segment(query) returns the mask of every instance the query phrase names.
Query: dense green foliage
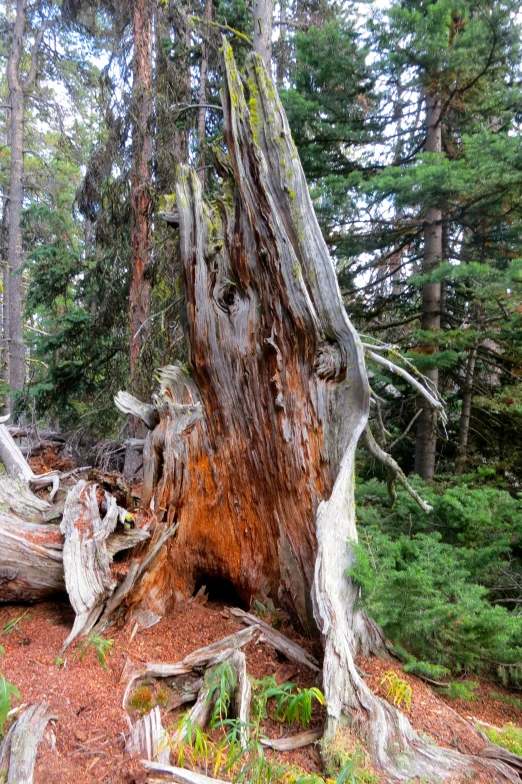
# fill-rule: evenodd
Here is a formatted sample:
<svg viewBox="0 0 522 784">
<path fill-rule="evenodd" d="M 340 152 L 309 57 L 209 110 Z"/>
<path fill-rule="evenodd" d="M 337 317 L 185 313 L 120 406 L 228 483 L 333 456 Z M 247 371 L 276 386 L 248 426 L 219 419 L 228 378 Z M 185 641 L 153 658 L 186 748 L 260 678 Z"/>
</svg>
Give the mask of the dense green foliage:
<svg viewBox="0 0 522 784">
<path fill-rule="evenodd" d="M 522 501 L 488 484 L 487 478 L 470 477 L 458 484 L 442 483 L 428 487 L 417 480 L 416 487 L 434 508 L 427 516 L 409 495 L 399 489 L 396 505 L 391 508 L 386 485 L 378 480 L 359 481 L 356 491 L 360 541 L 352 574 L 362 587 L 362 602 L 383 627 L 388 637 L 418 659 L 439 666 L 422 674 L 438 679 L 448 673 L 489 672 L 503 681 L 522 686 L 522 625 L 518 614 L 510 611 L 522 601 Z M 419 670 L 411 658 L 409 672 Z"/>
</svg>

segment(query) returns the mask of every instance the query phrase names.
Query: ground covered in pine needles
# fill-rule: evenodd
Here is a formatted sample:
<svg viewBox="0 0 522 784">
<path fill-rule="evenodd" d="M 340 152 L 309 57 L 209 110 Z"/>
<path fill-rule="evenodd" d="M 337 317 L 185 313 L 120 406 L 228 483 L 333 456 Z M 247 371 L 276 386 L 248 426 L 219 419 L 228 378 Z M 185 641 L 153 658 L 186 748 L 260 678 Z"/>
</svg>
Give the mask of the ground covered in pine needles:
<svg viewBox="0 0 522 784">
<path fill-rule="evenodd" d="M 36 765 L 35 784 L 103 783 L 110 784 L 147 782 L 147 776 L 137 760 L 130 760 L 125 753 L 125 735 L 128 731 L 128 713 L 121 705 L 128 674 L 133 665 L 146 661 L 177 662 L 193 651 L 240 629 L 242 625 L 229 615 L 225 606 L 215 602 L 204 604 L 193 602 L 177 609 L 150 628 L 140 630 L 132 616 L 106 632 L 113 644 L 102 667 L 95 645 L 82 651 L 83 642 L 61 654 L 60 649 L 73 621 L 73 614 L 66 601 L 54 601 L 29 607 L 5 606 L 0 611 L 0 643 L 5 650 L 1 665 L 4 676 L 19 689 L 22 698 L 15 703 L 30 703 L 44 699 L 48 702 L 55 718 L 47 727 Z M 429 686 L 414 676 L 403 673 L 400 664 L 394 660 L 363 658 L 358 663 L 373 690 L 385 697 L 384 673 L 393 670 L 411 686 L 411 700 L 408 715 L 414 727 L 434 739 L 436 743 L 468 753 L 478 753 L 484 742 L 473 728 L 475 718 L 500 727 L 509 721 L 522 726 L 522 711 L 516 706 L 504 703 L 490 693 L 509 697 L 501 688 L 479 680 L 478 699 L 472 702 L 446 700 L 435 694 Z M 249 674 L 258 679 L 273 674 L 279 683 L 290 681 L 302 687 L 317 685 L 315 674 L 305 667 L 287 661 L 264 641 L 254 641 L 245 648 Z M 297 765 L 310 772 L 322 773 L 319 751 L 314 744 L 300 750 L 277 754 L 278 762 Z M 266 719 L 262 731 L 271 738 L 296 733 L 301 729 Z M 161 703 L 163 726 L 170 727 L 179 719 L 179 712 L 168 712 L 168 699 L 162 698 Z M 319 653 L 313 644 L 285 626 L 283 631 L 313 653 Z M 324 718 L 324 709 L 316 705 L 311 724 L 320 726 Z M 205 772 L 200 761 L 198 770 Z"/>
</svg>

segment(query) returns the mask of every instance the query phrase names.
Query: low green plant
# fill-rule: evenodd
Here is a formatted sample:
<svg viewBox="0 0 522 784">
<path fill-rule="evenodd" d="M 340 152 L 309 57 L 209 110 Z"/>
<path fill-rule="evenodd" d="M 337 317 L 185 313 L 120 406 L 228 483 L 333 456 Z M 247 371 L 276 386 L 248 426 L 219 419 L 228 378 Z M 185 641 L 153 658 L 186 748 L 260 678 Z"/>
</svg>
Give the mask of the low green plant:
<svg viewBox="0 0 522 784">
<path fill-rule="evenodd" d="M 490 692 L 490 697 L 503 703 L 511 705 L 522 711 L 522 700 L 519 699 L 512 695 L 507 695 L 503 694 L 493 691 Z"/>
<path fill-rule="evenodd" d="M 518 727 L 512 723 L 508 723 L 500 729 L 492 727 L 487 727 L 481 724 L 479 725 L 479 729 L 488 737 L 491 742 L 503 747 L 507 749 L 518 756 L 522 756 L 522 728 Z"/>
<path fill-rule="evenodd" d="M 0 672 L 0 737 L 4 732 L 4 728 L 8 718 L 9 711 L 11 710 L 13 698 L 18 699 L 21 697 L 20 693 L 16 686 L 10 682 L 6 680 L 4 676 Z"/>
<path fill-rule="evenodd" d="M 90 649 L 95 649 L 98 661 L 104 669 L 107 667 L 106 661 L 107 657 L 111 652 L 114 645 L 114 639 L 107 639 L 101 636 L 91 632 L 78 650 L 79 659 L 81 661 Z"/>
<path fill-rule="evenodd" d="M 444 666 L 423 661 L 414 660 L 403 665 L 404 672 L 409 673 L 428 680 L 439 681 L 450 674 L 450 670 Z"/>
<path fill-rule="evenodd" d="M 23 614 L 16 618 L 10 619 L 4 626 L 0 634 L 3 635 L 10 634 L 15 631 L 19 631 L 22 620 L 28 615 L 29 611 L 27 609 Z"/>
<path fill-rule="evenodd" d="M 184 767 L 187 760 L 187 752 L 189 752 L 192 764 L 204 763 L 208 765 L 213 757 L 214 743 L 199 725 L 190 720 L 190 712 L 186 712 L 175 726 L 176 732 L 183 733 L 184 737 L 183 742 L 178 744 L 175 749 L 178 765 Z"/>
<path fill-rule="evenodd" d="M 212 669 L 209 675 L 207 684 L 208 692 L 208 701 L 213 703 L 213 707 L 210 722 L 210 728 L 213 729 L 219 721 L 223 721 L 227 716 L 232 696 L 237 686 L 237 677 L 234 665 L 227 659 Z"/>
<path fill-rule="evenodd" d="M 469 702 L 479 700 L 476 691 L 479 687 L 479 683 L 475 681 L 464 681 L 458 682 L 452 681 L 447 684 L 447 688 L 444 689 L 443 694 L 452 700 L 460 699 L 464 701 Z"/>
<path fill-rule="evenodd" d="M 54 661 L 54 665 L 58 667 L 63 667 L 65 663 L 65 661 L 62 657 L 58 656 L 57 656 Z"/>
<path fill-rule="evenodd" d="M 397 707 L 401 707 L 403 702 L 406 710 L 410 709 L 412 694 L 412 689 L 406 681 L 398 676 L 396 672 L 392 670 L 384 671 L 384 673 L 379 684 L 386 689 L 386 699 L 393 702 Z"/>
<path fill-rule="evenodd" d="M 267 704 L 272 698 L 277 703 L 272 719 L 290 723 L 296 722 L 301 723 L 304 728 L 311 721 L 313 701 L 316 700 L 320 705 L 325 705 L 325 698 L 321 691 L 315 687 L 305 689 L 297 687 L 292 683 L 278 684 L 273 675 L 253 683 L 253 710 L 255 715 L 262 719 L 267 717 Z"/>
<path fill-rule="evenodd" d="M 223 734 L 221 741 L 217 742 L 210 738 L 201 728 L 190 721 L 190 711 L 181 717 L 175 728 L 183 732 L 184 740 L 175 749 L 178 765 L 195 764 L 205 769 L 213 771 L 213 777 L 224 775 L 236 784 L 374 784 L 378 780 L 368 771 L 367 760 L 361 747 L 357 745 L 353 753 L 343 755 L 342 764 L 333 778 L 327 780 L 315 773 L 308 773 L 298 766 L 282 764 L 276 760 L 271 752 L 267 753 L 262 741 L 261 723 L 269 714 L 271 700 L 276 703 L 270 717 L 284 721 L 299 722 L 305 725 L 310 721 L 313 699 L 324 705 L 324 697 L 318 689 L 298 689 L 292 684 L 278 685 L 273 676 L 257 681 L 252 679 L 252 721 L 247 724 L 236 718 L 228 718 L 227 713 L 236 684 L 236 676 L 232 668 L 221 665 L 213 670 L 207 683 L 209 700 L 214 702 L 212 730 Z"/>
</svg>

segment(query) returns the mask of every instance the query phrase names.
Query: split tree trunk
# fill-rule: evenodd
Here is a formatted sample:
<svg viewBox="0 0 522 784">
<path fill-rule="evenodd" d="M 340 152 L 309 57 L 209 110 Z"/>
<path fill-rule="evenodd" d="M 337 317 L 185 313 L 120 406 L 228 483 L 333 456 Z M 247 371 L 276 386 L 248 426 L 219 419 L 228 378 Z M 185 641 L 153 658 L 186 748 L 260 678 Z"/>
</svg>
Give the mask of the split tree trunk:
<svg viewBox="0 0 522 784">
<path fill-rule="evenodd" d="M 349 542 L 357 541 L 354 506 L 354 453 L 368 416 L 369 392 L 361 345 L 344 309 L 334 268 L 315 216 L 302 170 L 279 98 L 260 56 L 252 55 L 247 66 L 248 104 L 229 44 L 224 41 L 225 79 L 223 94 L 225 143 L 230 158 L 219 152 L 219 172 L 224 180 L 224 195 L 212 206 L 203 199 L 198 176 L 185 166 L 180 168 L 176 196 L 179 219 L 181 255 L 187 306 L 190 375 L 182 368 L 164 367 L 156 407 L 161 421 L 148 436 L 144 448 L 143 509 L 179 526 L 166 558 L 150 576 L 142 599 L 165 604 L 170 596 L 187 598 L 200 584 L 231 583 L 245 604 L 270 597 L 284 605 L 309 633 L 319 629 L 325 648 L 323 687 L 328 705 L 328 724 L 323 748 L 342 747 L 347 730 L 367 743 L 375 764 L 396 779 L 435 775 L 443 779 L 470 769 L 470 760 L 454 752 L 428 746 L 416 736 L 405 717 L 370 692 L 353 663 L 357 651 L 374 649 L 381 643 L 380 632 L 357 607 L 358 588 L 345 574 L 354 561 Z M 508 772 L 498 770 L 499 780 L 515 780 Z"/>
<path fill-rule="evenodd" d="M 436 463 L 437 423 L 437 412 L 420 399 L 422 410 L 417 422 L 417 429 L 415 459 L 415 472 L 426 481 L 431 481 L 435 473 Z M 440 208 L 432 207 L 426 211 L 426 218 L 424 226 L 424 256 L 422 270 L 424 274 L 430 274 L 442 261 L 442 212 Z M 422 291 L 422 330 L 434 332 L 440 330 L 441 296 L 441 282 L 431 282 L 424 284 Z M 441 116 L 441 107 L 440 98 L 426 94 L 426 138 L 425 151 L 431 153 L 441 153 L 442 147 Z M 424 373 L 437 389 L 439 381 L 439 371 L 435 368 Z M 425 349 L 429 353 L 434 353 L 436 348 Z"/>
</svg>

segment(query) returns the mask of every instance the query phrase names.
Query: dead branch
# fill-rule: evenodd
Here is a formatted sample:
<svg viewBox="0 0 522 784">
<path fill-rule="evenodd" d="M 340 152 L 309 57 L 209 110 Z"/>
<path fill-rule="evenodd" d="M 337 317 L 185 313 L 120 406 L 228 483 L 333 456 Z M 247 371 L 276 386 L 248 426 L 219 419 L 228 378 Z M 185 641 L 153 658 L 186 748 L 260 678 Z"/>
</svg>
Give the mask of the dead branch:
<svg viewBox="0 0 522 784">
<path fill-rule="evenodd" d="M 409 483 L 404 473 L 396 461 L 378 445 L 368 425 L 367 425 L 364 431 L 364 436 L 367 447 L 371 455 L 385 466 L 390 473 L 390 480 L 388 484 L 392 496 L 392 500 L 395 501 L 396 495 L 393 484 L 396 479 L 400 483 L 426 513 L 432 512 L 432 507 L 425 501 Z"/>
<path fill-rule="evenodd" d="M 299 645 L 291 640 L 283 634 L 274 629 L 265 622 L 254 616 L 238 608 L 231 608 L 230 613 L 241 620 L 246 625 L 254 625 L 258 627 L 262 633 L 264 639 L 277 650 L 285 655 L 289 659 L 305 665 L 315 671 L 320 671 L 317 660 L 309 654 Z"/>
</svg>

